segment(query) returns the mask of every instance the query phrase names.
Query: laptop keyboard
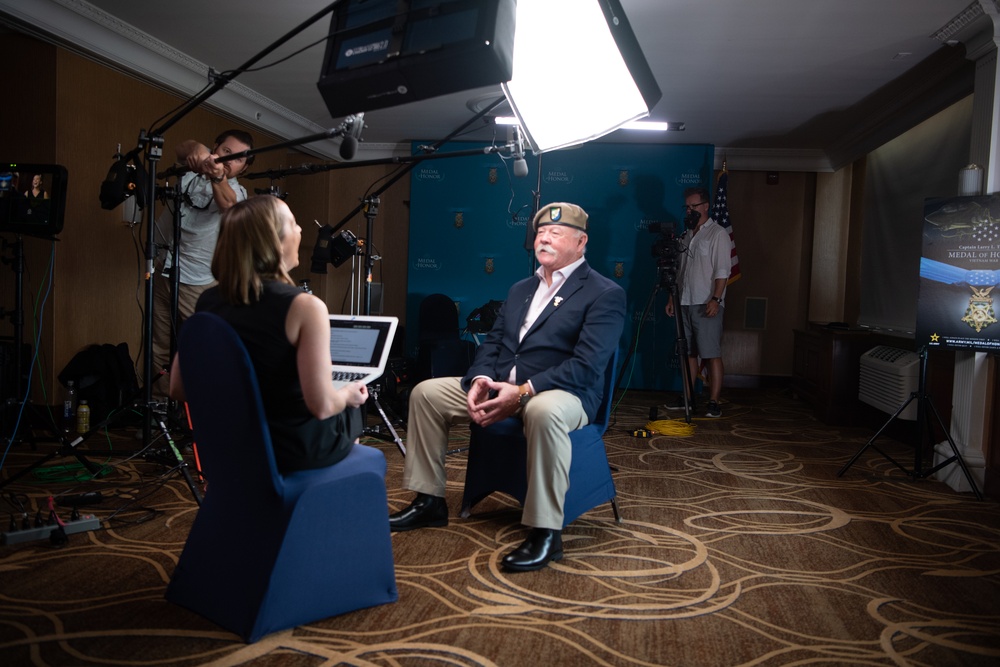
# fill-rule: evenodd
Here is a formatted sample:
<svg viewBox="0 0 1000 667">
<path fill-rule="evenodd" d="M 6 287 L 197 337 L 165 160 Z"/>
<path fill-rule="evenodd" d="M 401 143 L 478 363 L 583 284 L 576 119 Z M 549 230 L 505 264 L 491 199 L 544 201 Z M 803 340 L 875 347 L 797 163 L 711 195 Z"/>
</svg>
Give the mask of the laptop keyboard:
<svg viewBox="0 0 1000 667">
<path fill-rule="evenodd" d="M 351 382 L 359 380 L 365 377 L 365 373 L 342 371 L 334 371 L 332 375 L 332 380 L 335 382 Z"/>
</svg>

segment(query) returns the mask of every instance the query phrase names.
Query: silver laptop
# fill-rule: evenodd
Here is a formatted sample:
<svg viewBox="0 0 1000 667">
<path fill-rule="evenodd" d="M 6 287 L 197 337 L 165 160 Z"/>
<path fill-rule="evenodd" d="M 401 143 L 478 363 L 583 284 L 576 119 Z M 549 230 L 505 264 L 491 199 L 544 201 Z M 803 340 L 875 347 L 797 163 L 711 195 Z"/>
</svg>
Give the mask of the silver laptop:
<svg viewBox="0 0 1000 667">
<path fill-rule="evenodd" d="M 330 349 L 333 368 L 333 384 L 338 388 L 351 382 L 361 382 L 367 385 L 380 377 L 384 372 L 398 323 L 398 318 L 386 316 L 330 315 Z"/>
</svg>

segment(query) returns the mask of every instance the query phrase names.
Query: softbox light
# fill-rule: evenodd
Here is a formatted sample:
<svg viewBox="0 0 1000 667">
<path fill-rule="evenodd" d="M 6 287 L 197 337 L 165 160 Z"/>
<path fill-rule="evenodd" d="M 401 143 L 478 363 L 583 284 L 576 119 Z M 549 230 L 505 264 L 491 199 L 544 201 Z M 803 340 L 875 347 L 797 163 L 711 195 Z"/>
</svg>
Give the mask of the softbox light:
<svg viewBox="0 0 1000 667">
<path fill-rule="evenodd" d="M 627 123 L 647 116 L 662 94 L 618 0 L 538 0 L 519 2 L 517 6 L 513 75 L 502 87 L 533 152 L 539 153 L 580 144 L 608 134 Z"/>
</svg>

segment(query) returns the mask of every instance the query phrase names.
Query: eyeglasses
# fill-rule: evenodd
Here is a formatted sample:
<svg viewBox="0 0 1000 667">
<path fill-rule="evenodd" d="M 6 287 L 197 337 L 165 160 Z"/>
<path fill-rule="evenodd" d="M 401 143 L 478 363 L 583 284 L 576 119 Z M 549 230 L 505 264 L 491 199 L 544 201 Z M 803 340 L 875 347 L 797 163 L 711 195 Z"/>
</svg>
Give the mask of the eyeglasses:
<svg viewBox="0 0 1000 667">
<path fill-rule="evenodd" d="M 704 201 L 693 205 L 685 205 L 684 208 L 688 210 L 696 208 L 702 205 L 710 203 L 706 201 Z"/>
</svg>

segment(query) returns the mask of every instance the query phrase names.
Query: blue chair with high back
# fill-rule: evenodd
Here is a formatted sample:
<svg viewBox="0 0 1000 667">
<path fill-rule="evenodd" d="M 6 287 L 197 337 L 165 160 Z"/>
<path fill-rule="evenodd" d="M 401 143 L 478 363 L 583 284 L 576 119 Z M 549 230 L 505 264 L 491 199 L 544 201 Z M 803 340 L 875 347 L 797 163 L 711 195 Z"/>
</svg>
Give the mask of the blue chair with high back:
<svg viewBox="0 0 1000 667">
<path fill-rule="evenodd" d="M 378 449 L 356 444 L 345 459 L 330 467 L 281 475 L 277 469 L 253 364 L 239 336 L 224 320 L 210 313 L 197 313 L 184 324 L 179 341 L 180 366 L 199 453 L 208 488 L 166 592 L 166 599 L 198 613 L 251 643 L 276 631 L 356 610 L 394 601 L 398 598 L 388 520 L 384 456 Z"/>
<path fill-rule="evenodd" d="M 470 366 L 475 356 L 476 346 L 472 341 L 461 339 L 457 306 L 451 298 L 441 293 L 436 293 L 427 296 L 420 302 L 418 328 L 419 343 L 417 357 L 413 369 L 412 382 L 414 386 L 424 379 L 449 376 L 463 376 Z"/>
<path fill-rule="evenodd" d="M 508 494 L 523 504 L 527 491 L 527 445 L 523 432 L 523 423 L 519 417 L 511 417 L 484 428 L 470 424 L 470 443 L 461 514 L 464 518 L 470 516 L 472 507 L 494 492 L 498 491 Z M 609 361 L 604 376 L 604 397 L 594 422 L 571 432 L 572 458 L 569 474 L 569 485 L 564 506 L 564 527 L 589 510 L 606 502 L 611 503 L 615 519 L 618 523 L 622 521 L 617 504 L 615 487 L 603 439 L 610 417 L 613 397 L 617 351 Z"/>
</svg>

